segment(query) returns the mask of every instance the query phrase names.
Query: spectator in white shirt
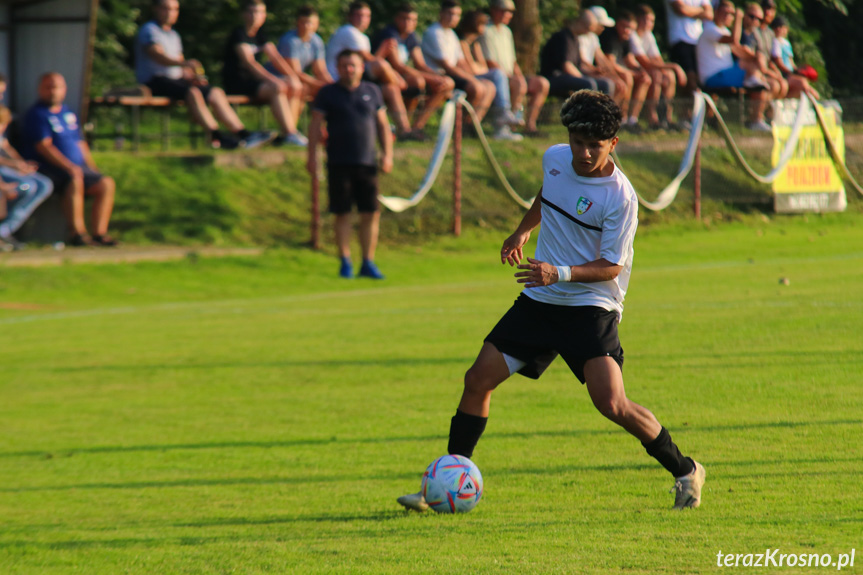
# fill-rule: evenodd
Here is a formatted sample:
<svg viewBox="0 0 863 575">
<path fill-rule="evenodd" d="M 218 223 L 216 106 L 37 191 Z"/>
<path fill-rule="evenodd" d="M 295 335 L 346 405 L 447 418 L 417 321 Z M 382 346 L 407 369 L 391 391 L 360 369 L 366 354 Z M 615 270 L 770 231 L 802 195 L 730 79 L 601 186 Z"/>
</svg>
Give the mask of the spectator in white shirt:
<svg viewBox="0 0 863 575">
<path fill-rule="evenodd" d="M 631 53 L 637 61 L 651 76 L 653 82 L 648 93 L 647 106 L 648 123 L 651 129 L 688 130 L 691 126 L 685 120 L 678 125 L 673 120 L 673 103 L 678 85 L 685 86 L 687 82 L 686 74 L 679 64 L 664 61 L 653 33 L 656 17 L 652 7 L 641 3 L 636 9 L 637 28 L 630 38 Z M 660 118 L 659 111 L 660 96 L 665 101 L 664 117 Z"/>
<path fill-rule="evenodd" d="M 742 26 L 743 10 L 736 10 L 731 0 L 722 0 L 715 12 L 714 21 L 706 24 L 697 46 L 699 78 L 704 89 L 749 88 L 752 102 L 750 109 L 750 119 L 746 127 L 758 131 L 771 131 L 770 126 L 764 122 L 763 115 L 767 100 L 764 93 L 769 87 L 758 69 L 757 62 L 745 59 L 746 53 L 739 41 Z M 728 28 L 733 22 L 735 27 L 734 33 Z M 734 55 L 741 59 L 734 61 Z"/>
<path fill-rule="evenodd" d="M 410 139 L 414 136 L 401 92 L 409 87 L 407 82 L 395 71 L 385 58 L 389 51 L 397 49 L 395 40 L 389 40 L 381 44 L 375 54 L 371 53 L 371 42 L 365 31 L 370 27 L 372 14 L 368 4 L 360 0 L 355 0 L 348 7 L 348 23 L 342 26 L 332 35 L 326 48 L 327 66 L 330 75 L 334 78 L 339 77 L 336 63 L 337 57 L 342 51 L 348 49 L 360 52 L 365 62 L 365 78 L 379 84 L 388 109 L 392 111 L 392 117 L 396 124 L 399 138 Z"/>
</svg>

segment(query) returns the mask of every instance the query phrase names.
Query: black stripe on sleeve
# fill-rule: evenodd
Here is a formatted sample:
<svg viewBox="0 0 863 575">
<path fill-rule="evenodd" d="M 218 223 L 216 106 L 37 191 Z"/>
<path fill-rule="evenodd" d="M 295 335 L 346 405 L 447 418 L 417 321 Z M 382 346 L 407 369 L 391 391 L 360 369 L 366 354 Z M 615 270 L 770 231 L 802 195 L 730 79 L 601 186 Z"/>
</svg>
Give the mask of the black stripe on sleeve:
<svg viewBox="0 0 863 575">
<path fill-rule="evenodd" d="M 556 211 L 575 223 L 587 229 L 601 232 L 602 228 L 594 226 L 584 223 L 565 211 L 563 209 L 549 201 L 545 197 L 541 197 L 541 201 L 552 209 Z"/>
</svg>

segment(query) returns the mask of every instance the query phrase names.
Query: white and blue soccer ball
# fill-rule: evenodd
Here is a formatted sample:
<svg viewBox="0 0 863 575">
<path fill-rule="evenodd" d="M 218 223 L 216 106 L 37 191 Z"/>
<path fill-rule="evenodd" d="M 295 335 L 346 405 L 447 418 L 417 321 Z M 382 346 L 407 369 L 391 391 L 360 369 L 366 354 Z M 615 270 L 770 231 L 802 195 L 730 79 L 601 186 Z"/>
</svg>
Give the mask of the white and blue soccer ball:
<svg viewBox="0 0 863 575">
<path fill-rule="evenodd" d="M 483 491 L 483 480 L 479 469 L 469 458 L 459 455 L 445 455 L 432 462 L 423 475 L 421 486 L 421 492 L 429 506 L 438 513 L 466 513 L 473 509 L 482 497 Z"/>
</svg>

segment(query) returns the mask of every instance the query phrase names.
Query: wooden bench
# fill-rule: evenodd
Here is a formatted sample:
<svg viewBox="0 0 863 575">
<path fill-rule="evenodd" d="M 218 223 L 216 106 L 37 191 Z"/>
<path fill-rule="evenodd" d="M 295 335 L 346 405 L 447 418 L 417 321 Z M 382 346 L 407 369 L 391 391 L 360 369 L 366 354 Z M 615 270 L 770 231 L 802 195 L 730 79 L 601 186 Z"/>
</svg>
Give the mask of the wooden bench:
<svg viewBox="0 0 863 575">
<path fill-rule="evenodd" d="M 162 152 L 170 149 L 170 140 L 173 135 L 170 130 L 171 111 L 176 107 L 184 107 L 186 102 L 172 100 L 166 97 L 152 96 L 146 87 L 140 87 L 132 90 L 119 91 L 90 99 L 90 106 L 121 107 L 129 110 L 130 124 L 130 132 L 126 132 L 119 125 L 111 135 L 95 136 L 95 128 L 91 125 L 87 133 L 88 140 L 99 138 L 112 138 L 118 141 L 131 140 L 133 152 L 139 150 L 142 136 L 140 130 L 142 109 L 153 109 L 160 112 L 160 135 Z M 227 95 L 227 102 L 233 106 L 256 106 L 259 111 L 259 125 L 264 129 L 266 118 L 265 104 L 243 95 Z M 206 141 L 209 135 L 193 122 L 190 121 L 188 135 L 192 148 L 196 148 L 199 137 Z"/>
</svg>

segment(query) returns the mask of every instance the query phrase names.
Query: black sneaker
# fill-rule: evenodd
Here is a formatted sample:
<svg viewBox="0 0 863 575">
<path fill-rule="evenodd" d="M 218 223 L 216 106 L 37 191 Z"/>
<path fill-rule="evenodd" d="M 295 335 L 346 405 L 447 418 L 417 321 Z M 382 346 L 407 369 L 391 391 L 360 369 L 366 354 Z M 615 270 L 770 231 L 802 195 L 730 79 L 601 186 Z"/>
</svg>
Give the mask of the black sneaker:
<svg viewBox="0 0 863 575">
<path fill-rule="evenodd" d="M 0 237 L 0 251 L 20 251 L 26 249 L 27 245 L 26 243 L 18 241 L 14 236 L 9 236 L 7 237 Z"/>
<path fill-rule="evenodd" d="M 92 245 L 100 247 L 115 247 L 118 245 L 118 241 L 112 237 L 107 234 L 102 235 L 95 235 L 91 237 Z"/>
<path fill-rule="evenodd" d="M 215 149 L 223 149 L 227 150 L 236 149 L 239 145 L 239 140 L 233 135 L 223 133 L 219 131 L 214 131 L 211 136 L 211 147 Z"/>
<path fill-rule="evenodd" d="M 91 247 L 95 245 L 92 238 L 86 234 L 74 234 L 65 244 L 72 247 Z"/>
</svg>

